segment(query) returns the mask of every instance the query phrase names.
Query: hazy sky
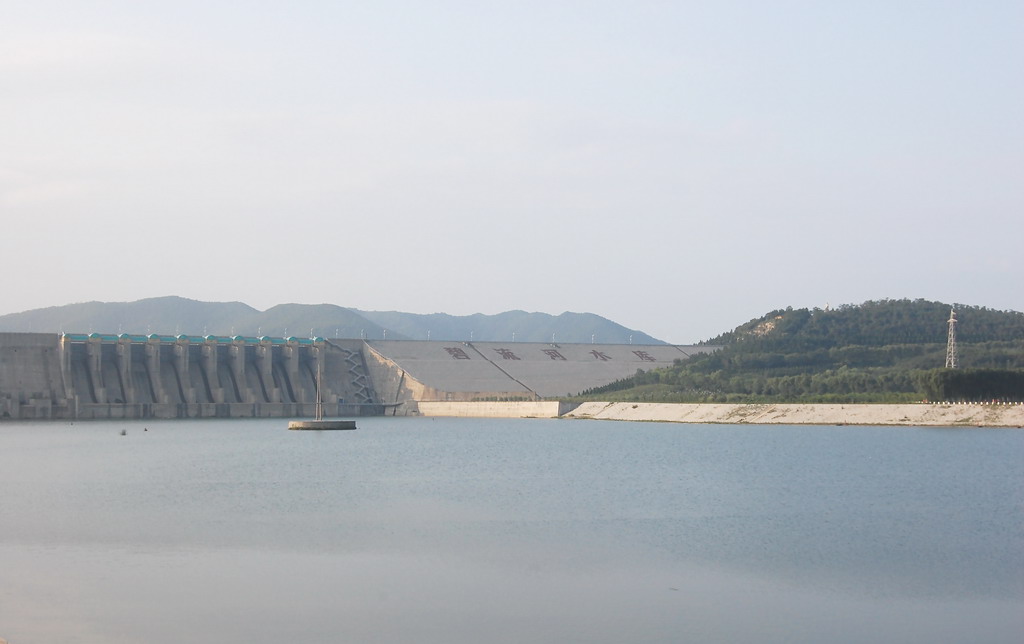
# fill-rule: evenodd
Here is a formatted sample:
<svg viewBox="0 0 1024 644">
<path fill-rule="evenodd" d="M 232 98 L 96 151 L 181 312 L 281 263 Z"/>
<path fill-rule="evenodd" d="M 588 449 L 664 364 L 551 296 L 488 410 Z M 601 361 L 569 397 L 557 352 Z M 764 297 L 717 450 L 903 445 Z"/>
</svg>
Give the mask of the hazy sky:
<svg viewBox="0 0 1024 644">
<path fill-rule="evenodd" d="M 510 310 L 593 312 L 674 343 L 702 340 L 779 307 L 824 306 L 906 296 L 1024 311 L 1024 4 L 1018 0 L 805 2 L 258 2 L 0 0 L 0 314 L 88 300 L 123 301 L 171 294 L 211 301 L 239 300 L 261 309 L 283 302 L 331 303 L 363 309 L 464 314 Z"/>
</svg>

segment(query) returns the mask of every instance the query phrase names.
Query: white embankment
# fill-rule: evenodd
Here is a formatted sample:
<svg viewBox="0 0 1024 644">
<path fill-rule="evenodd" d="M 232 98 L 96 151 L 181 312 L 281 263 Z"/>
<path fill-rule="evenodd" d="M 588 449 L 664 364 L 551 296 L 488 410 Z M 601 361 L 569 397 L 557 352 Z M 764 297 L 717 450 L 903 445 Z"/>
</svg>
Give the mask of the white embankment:
<svg viewBox="0 0 1024 644">
<path fill-rule="evenodd" d="M 759 405 L 717 404 L 601 403 L 583 403 L 565 416 L 572 418 L 693 423 L 803 424 L 818 425 L 850 424 L 863 425 L 1024 427 L 1024 405 L 978 404 L 767 404 Z"/>
<path fill-rule="evenodd" d="M 1024 404 L 708 404 L 586 402 L 578 405 L 553 401 L 533 402 L 418 402 L 419 415 L 426 416 L 530 418 L 548 418 L 555 417 L 612 420 L 692 423 L 853 425 L 1024 427 Z"/>
</svg>

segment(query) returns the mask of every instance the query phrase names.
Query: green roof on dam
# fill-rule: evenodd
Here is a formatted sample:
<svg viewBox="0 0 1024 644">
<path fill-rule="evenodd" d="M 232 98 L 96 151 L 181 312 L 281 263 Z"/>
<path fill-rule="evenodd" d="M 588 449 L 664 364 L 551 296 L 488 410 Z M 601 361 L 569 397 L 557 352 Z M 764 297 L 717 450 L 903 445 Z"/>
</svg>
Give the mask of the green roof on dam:
<svg viewBox="0 0 1024 644">
<path fill-rule="evenodd" d="M 429 387 L 443 392 L 480 393 L 498 392 L 546 397 L 570 395 L 632 376 L 639 369 L 647 370 L 671 366 L 675 360 L 717 349 L 703 346 L 538 343 L 367 341 L 368 345 L 377 353 L 394 363 L 412 378 Z"/>
</svg>

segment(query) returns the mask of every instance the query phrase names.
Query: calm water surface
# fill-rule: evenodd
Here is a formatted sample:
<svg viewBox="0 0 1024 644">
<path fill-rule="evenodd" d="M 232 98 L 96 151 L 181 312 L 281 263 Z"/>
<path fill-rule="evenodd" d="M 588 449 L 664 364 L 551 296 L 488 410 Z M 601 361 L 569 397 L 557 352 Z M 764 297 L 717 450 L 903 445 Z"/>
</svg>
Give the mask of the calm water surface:
<svg viewBox="0 0 1024 644">
<path fill-rule="evenodd" d="M 1024 642 L 1024 431 L 1005 430 L 837 427 L 743 427 L 585 421 L 368 418 L 353 432 L 288 432 L 282 420 L 45 424 L 0 424 L 0 635 L 15 644 L 63 643 L 406 642 Z"/>
</svg>

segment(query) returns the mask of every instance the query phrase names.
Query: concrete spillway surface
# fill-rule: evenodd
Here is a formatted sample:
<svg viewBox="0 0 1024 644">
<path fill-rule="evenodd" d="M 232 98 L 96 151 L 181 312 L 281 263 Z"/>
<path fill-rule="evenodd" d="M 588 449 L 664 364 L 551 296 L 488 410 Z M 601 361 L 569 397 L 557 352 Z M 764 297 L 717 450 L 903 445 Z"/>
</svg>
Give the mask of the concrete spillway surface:
<svg viewBox="0 0 1024 644">
<path fill-rule="evenodd" d="M 302 421 L 291 421 L 288 425 L 288 430 L 352 430 L 356 429 L 356 423 L 352 420 L 306 420 Z"/>
<path fill-rule="evenodd" d="M 438 392 L 499 392 L 505 395 L 514 395 L 550 397 L 570 395 L 635 375 L 637 370 L 671 367 L 675 360 L 716 349 L 712 347 L 662 345 L 619 345 L 530 343 L 369 341 L 367 345 L 394 364 L 394 368 Z"/>
</svg>

